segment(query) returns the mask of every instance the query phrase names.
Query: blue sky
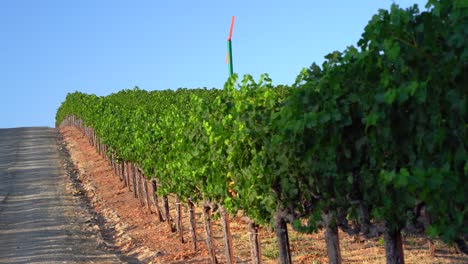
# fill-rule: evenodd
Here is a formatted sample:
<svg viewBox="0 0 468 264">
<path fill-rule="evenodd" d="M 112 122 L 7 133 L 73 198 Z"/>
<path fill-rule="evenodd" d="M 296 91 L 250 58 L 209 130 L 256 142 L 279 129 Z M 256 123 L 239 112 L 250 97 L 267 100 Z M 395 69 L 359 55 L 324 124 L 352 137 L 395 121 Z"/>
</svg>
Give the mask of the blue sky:
<svg viewBox="0 0 468 264">
<path fill-rule="evenodd" d="M 275 84 L 292 84 L 301 68 L 310 66 L 314 62 L 321 63 L 326 54 L 335 50 L 342 50 L 357 42 L 366 24 L 379 8 L 388 9 L 393 1 L 404 8 L 416 3 L 423 9 L 426 1 L 416 0 L 390 0 L 266 1 L 183 1 L 179 0 L 157 1 L 82 0 L 78 1 L 50 0 L 1 0 L 0 5 L 0 79 L 1 83 L 0 110 L 0 128 L 30 126 L 54 126 L 55 112 L 68 92 L 79 91 L 101 95 L 105 95 L 136 86 L 146 90 L 206 87 L 222 88 L 228 76 L 228 69 L 225 63 L 226 43 L 232 15 L 236 16 L 233 38 L 234 71 L 240 75 L 250 73 L 256 78 L 263 73 L 268 73 Z"/>
</svg>

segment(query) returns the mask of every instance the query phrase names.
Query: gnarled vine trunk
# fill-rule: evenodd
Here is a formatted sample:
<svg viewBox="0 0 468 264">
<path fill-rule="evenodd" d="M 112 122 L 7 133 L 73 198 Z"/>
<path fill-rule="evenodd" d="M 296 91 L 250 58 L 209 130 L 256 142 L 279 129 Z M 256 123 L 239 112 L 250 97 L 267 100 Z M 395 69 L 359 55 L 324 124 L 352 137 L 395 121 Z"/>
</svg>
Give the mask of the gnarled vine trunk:
<svg viewBox="0 0 468 264">
<path fill-rule="evenodd" d="M 165 194 L 163 197 L 163 205 L 166 219 L 168 226 L 170 232 L 174 232 L 175 230 L 172 224 L 173 221 L 170 215 L 169 209 L 169 205 L 168 198 Z"/>
<path fill-rule="evenodd" d="M 384 237 L 386 257 L 386 263 L 389 264 L 404 264 L 404 258 L 402 238 L 400 230 L 390 230 L 388 228 L 384 234 Z"/>
<path fill-rule="evenodd" d="M 143 187 L 145 199 L 147 201 L 145 201 L 148 211 L 151 212 L 151 205 L 148 191 L 148 187 L 147 180 L 145 176 L 143 176 Z"/>
<path fill-rule="evenodd" d="M 137 170 L 136 166 L 132 165 L 132 173 L 131 177 L 132 177 L 133 192 L 134 198 L 137 198 L 137 193 L 136 178 Z"/>
<path fill-rule="evenodd" d="M 126 178 L 126 176 L 128 168 L 128 163 L 125 161 L 123 161 L 121 167 L 122 174 L 121 177 L 122 175 L 122 180 L 124 184 L 124 186 L 125 188 L 128 184 Z"/>
<path fill-rule="evenodd" d="M 326 229 L 325 236 L 327 251 L 328 260 L 330 264 L 341 264 L 342 262 L 340 247 L 339 242 L 339 236 L 337 223 L 333 213 L 322 214 L 322 218 Z"/>
<path fill-rule="evenodd" d="M 213 236 L 211 222 L 211 208 L 209 204 L 205 203 L 203 208 L 203 212 L 205 225 L 206 238 L 206 242 L 210 258 L 211 264 L 216 264 L 218 263 L 215 252 L 215 248 L 213 242 Z"/>
<path fill-rule="evenodd" d="M 192 238 L 193 244 L 193 249 L 195 253 L 197 250 L 197 240 L 196 227 L 196 223 L 194 213 L 195 210 L 193 202 L 190 199 L 188 202 L 188 212 L 189 216 L 190 230 Z"/>
<path fill-rule="evenodd" d="M 229 264 L 233 264 L 234 262 L 234 256 L 232 242 L 232 238 L 230 228 L 229 216 L 224 207 L 220 205 L 219 207 L 222 225 L 224 236 L 225 252 L 226 258 L 226 262 Z"/>
<path fill-rule="evenodd" d="M 276 233 L 279 252 L 279 262 L 282 264 L 291 264 L 292 262 L 290 251 L 288 232 L 287 228 L 287 224 L 283 217 L 283 215 L 282 211 L 278 210 L 275 217 L 275 231 Z"/>
<path fill-rule="evenodd" d="M 162 215 L 162 210 L 159 205 L 159 202 L 157 194 L 157 183 L 155 179 L 154 178 L 151 182 L 152 187 L 153 203 L 154 206 L 156 210 L 156 213 L 160 222 L 161 222 L 165 220 Z"/>
<path fill-rule="evenodd" d="M 184 243 L 183 234 L 182 216 L 181 203 L 177 195 L 175 198 L 176 216 L 176 227 L 179 234 L 179 238 L 181 243 Z"/>
</svg>

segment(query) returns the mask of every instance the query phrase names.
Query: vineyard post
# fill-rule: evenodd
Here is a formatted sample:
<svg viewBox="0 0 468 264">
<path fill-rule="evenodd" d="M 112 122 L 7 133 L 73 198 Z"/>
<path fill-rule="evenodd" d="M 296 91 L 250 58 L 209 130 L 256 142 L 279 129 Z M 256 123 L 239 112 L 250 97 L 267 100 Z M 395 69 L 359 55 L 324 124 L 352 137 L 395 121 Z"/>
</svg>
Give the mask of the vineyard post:
<svg viewBox="0 0 468 264">
<path fill-rule="evenodd" d="M 121 176 L 120 175 L 120 165 L 119 160 L 116 159 L 115 164 L 116 162 L 116 176 L 120 177 L 119 178 L 119 180 Z"/>
<path fill-rule="evenodd" d="M 218 262 L 216 256 L 215 249 L 213 241 L 213 235 L 211 221 L 211 206 L 205 201 L 203 208 L 204 222 L 205 224 L 206 242 L 210 257 L 211 264 L 217 264 Z"/>
<path fill-rule="evenodd" d="M 249 238 L 251 245 L 251 259 L 253 264 L 261 264 L 262 262 L 261 246 L 259 234 L 259 227 L 253 220 L 249 219 Z"/>
<path fill-rule="evenodd" d="M 115 157 L 114 153 L 112 153 L 111 164 L 113 168 L 114 174 L 116 174 L 115 158 Z"/>
<path fill-rule="evenodd" d="M 404 258 L 404 253 L 403 248 L 402 237 L 400 229 L 398 229 L 394 230 L 387 227 L 385 232 L 384 233 L 384 243 L 386 255 L 386 262 L 389 264 L 403 264 L 405 263 Z"/>
<path fill-rule="evenodd" d="M 144 201 L 143 180 L 143 174 L 139 167 L 138 169 L 138 176 L 137 180 L 138 184 L 138 197 L 140 204 L 140 206 L 144 207 Z"/>
<path fill-rule="evenodd" d="M 122 160 L 121 164 L 120 165 L 120 173 L 121 171 L 120 178 L 121 176 L 120 180 L 123 181 L 124 185 L 124 187 L 126 186 L 125 177 L 125 170 L 126 166 L 125 164 L 126 162 Z"/>
<path fill-rule="evenodd" d="M 188 209 L 190 226 L 190 230 L 192 237 L 193 245 L 193 249 L 195 253 L 197 250 L 197 242 L 196 227 L 196 223 L 194 215 L 195 207 L 194 209 L 194 204 L 191 199 L 189 199 L 188 204 Z"/>
<path fill-rule="evenodd" d="M 152 184 L 153 202 L 153 204 L 156 210 L 156 212 L 158 216 L 160 222 L 161 222 L 165 220 L 162 215 L 162 211 L 159 205 L 157 193 L 157 183 L 155 179 L 154 178 L 151 182 Z"/>
<path fill-rule="evenodd" d="M 149 195 L 148 187 L 148 183 L 146 177 L 144 177 L 143 180 L 144 194 L 145 192 L 146 203 L 148 211 L 151 213 L 151 205 Z"/>
<path fill-rule="evenodd" d="M 92 142 L 93 147 L 95 144 L 95 132 L 93 128 L 92 131 L 92 136 L 91 134 Z"/>
<path fill-rule="evenodd" d="M 325 236 L 327 251 L 328 259 L 330 264 L 341 264 L 342 260 L 339 241 L 339 237 L 338 226 L 337 226 L 335 214 L 331 212 L 322 214 L 322 218 L 324 222 L 326 231 L 325 232 Z"/>
<path fill-rule="evenodd" d="M 128 166 L 128 165 L 127 161 L 123 161 L 122 164 L 122 178 L 124 185 L 125 188 L 127 186 L 126 175 L 126 169 Z"/>
<path fill-rule="evenodd" d="M 275 229 L 276 233 L 279 252 L 279 263 L 284 264 L 288 264 L 292 263 L 291 254 L 290 252 L 289 241 L 287 226 L 287 224 L 283 217 L 283 212 L 279 209 L 278 208 L 275 218 Z"/>
<path fill-rule="evenodd" d="M 132 163 L 129 163 L 126 168 L 126 179 L 125 177 L 127 184 L 128 189 L 131 193 L 131 183 L 130 181 L 131 169 L 133 165 Z"/>
<path fill-rule="evenodd" d="M 132 176 L 131 174 L 132 182 L 133 186 L 132 186 L 134 198 L 137 198 L 137 194 L 136 177 L 136 170 L 137 172 L 136 165 L 135 167 L 132 163 Z"/>
<path fill-rule="evenodd" d="M 169 230 L 170 232 L 174 232 L 175 230 L 172 224 L 173 221 L 170 215 L 169 204 L 168 198 L 167 195 L 163 195 L 163 205 L 165 213 L 167 223 L 168 223 Z"/>
<path fill-rule="evenodd" d="M 127 162 L 128 161 L 122 161 L 123 166 L 122 167 L 122 178 L 124 182 L 124 187 L 130 186 L 129 185 L 129 183 L 127 179 L 128 179 L 129 165 Z"/>
<path fill-rule="evenodd" d="M 176 227 L 179 234 L 179 238 L 181 243 L 184 243 L 183 235 L 183 231 L 182 216 L 181 203 L 179 198 L 176 194 L 175 199 L 176 217 Z"/>
<path fill-rule="evenodd" d="M 221 218 L 223 231 L 224 235 L 225 253 L 226 257 L 226 261 L 228 264 L 232 264 L 236 261 L 234 261 L 234 256 L 232 242 L 232 238 L 230 228 L 229 216 L 225 208 L 221 205 L 219 205 L 219 207 Z"/>
</svg>

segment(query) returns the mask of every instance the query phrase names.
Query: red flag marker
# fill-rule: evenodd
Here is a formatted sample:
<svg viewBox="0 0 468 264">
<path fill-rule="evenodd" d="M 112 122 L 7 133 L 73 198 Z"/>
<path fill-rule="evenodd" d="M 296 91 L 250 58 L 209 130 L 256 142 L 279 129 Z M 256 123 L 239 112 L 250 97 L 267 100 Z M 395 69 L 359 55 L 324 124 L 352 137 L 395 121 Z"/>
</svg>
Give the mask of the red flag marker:
<svg viewBox="0 0 468 264">
<path fill-rule="evenodd" d="M 231 40 L 234 26 L 235 18 L 235 16 L 232 16 L 232 20 L 231 24 L 230 31 L 228 39 L 228 41 Z"/>
</svg>

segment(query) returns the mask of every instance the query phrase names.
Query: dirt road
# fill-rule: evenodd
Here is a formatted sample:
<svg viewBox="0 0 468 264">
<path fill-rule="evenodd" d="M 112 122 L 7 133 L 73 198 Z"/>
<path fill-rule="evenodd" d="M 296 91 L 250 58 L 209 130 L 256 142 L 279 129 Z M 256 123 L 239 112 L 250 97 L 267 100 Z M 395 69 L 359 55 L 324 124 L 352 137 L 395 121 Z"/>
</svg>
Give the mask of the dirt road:
<svg viewBox="0 0 468 264">
<path fill-rule="evenodd" d="M 99 236 L 95 226 L 90 226 L 83 217 L 85 213 L 69 190 L 67 192 L 67 185 L 70 181 L 63 166 L 63 159 L 60 154 L 56 129 L 36 127 L 28 128 L 0 129 L 0 263 L 121 263 L 118 256 L 100 246 Z"/>
</svg>

